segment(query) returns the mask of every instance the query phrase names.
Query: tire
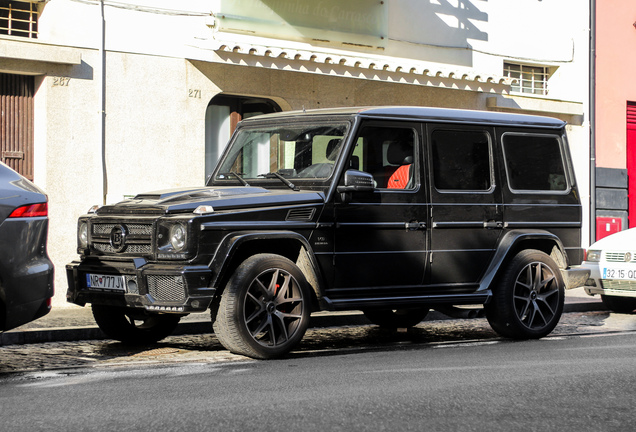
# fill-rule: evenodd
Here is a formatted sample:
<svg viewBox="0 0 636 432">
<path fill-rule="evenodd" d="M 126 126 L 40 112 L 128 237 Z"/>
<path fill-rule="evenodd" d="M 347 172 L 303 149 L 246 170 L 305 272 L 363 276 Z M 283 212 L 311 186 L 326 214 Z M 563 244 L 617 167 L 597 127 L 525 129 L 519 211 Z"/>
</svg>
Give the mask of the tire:
<svg viewBox="0 0 636 432">
<path fill-rule="evenodd" d="M 228 282 L 222 295 L 213 325 L 215 333 L 222 345 L 233 353 L 259 359 L 268 359 L 284 356 L 302 339 L 309 324 L 311 308 L 311 294 L 308 283 L 299 268 L 287 258 L 272 254 L 259 254 L 246 259 L 236 270 Z"/>
<path fill-rule="evenodd" d="M 508 265 L 496 286 L 491 301 L 484 307 L 486 316 L 492 328 L 501 336 L 516 339 L 534 339 L 546 336 L 555 328 L 563 312 L 564 298 L 564 285 L 559 268 L 553 260 L 546 254 L 537 250 L 527 249 L 517 254 Z"/>
<path fill-rule="evenodd" d="M 142 345 L 151 344 L 163 339 L 173 333 L 180 320 L 181 316 L 177 315 L 163 314 L 152 314 L 142 310 L 131 309 L 119 307 L 98 305 L 92 305 L 92 310 L 95 321 L 104 334 L 110 338 L 117 340 L 128 345 Z"/>
<path fill-rule="evenodd" d="M 414 309 L 372 309 L 363 311 L 364 315 L 373 323 L 383 328 L 388 328 L 392 329 L 399 328 L 408 328 L 418 325 L 427 315 L 430 309 L 426 308 L 418 308 Z"/>
<path fill-rule="evenodd" d="M 633 312 L 636 308 L 636 298 L 627 297 L 611 296 L 601 295 L 602 302 L 610 311 L 618 313 L 629 313 Z"/>
</svg>

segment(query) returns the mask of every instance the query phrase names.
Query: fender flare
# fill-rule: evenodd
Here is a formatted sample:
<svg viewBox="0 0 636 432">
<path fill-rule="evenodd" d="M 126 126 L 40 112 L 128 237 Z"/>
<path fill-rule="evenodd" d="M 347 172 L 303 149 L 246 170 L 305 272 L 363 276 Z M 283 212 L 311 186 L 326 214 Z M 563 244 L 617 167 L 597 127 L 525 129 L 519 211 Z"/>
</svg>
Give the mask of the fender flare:
<svg viewBox="0 0 636 432">
<path fill-rule="evenodd" d="M 489 291 L 492 284 L 502 268 L 504 264 L 517 250 L 516 246 L 525 241 L 545 241 L 553 245 L 552 250 L 556 247 L 563 260 L 555 260 L 560 268 L 564 269 L 568 267 L 568 258 L 561 240 L 555 235 L 547 231 L 539 230 L 524 230 L 522 229 L 509 231 L 504 234 L 500 240 L 494 255 L 485 273 L 480 282 L 477 292 L 482 292 Z M 549 256 L 552 252 L 547 252 Z"/>
<path fill-rule="evenodd" d="M 304 236 L 292 231 L 243 231 L 239 232 L 233 232 L 224 237 L 220 243 L 209 265 L 213 275 L 211 286 L 221 292 L 222 288 L 220 285 L 227 275 L 230 270 L 228 264 L 234 260 L 240 248 L 250 242 L 264 242 L 274 240 L 290 240 L 297 243 L 299 248 L 299 256 L 295 263 L 302 271 L 315 294 L 319 304 L 323 304 L 323 291 L 324 283 L 322 275 L 313 251 L 308 241 Z"/>
</svg>

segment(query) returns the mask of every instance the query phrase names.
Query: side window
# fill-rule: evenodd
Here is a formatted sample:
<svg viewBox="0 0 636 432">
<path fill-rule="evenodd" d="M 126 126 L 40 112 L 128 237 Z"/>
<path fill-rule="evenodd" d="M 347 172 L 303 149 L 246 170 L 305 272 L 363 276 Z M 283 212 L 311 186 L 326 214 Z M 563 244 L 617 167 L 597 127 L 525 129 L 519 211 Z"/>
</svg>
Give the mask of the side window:
<svg viewBox="0 0 636 432">
<path fill-rule="evenodd" d="M 506 133 L 502 137 L 502 143 L 504 152 L 506 171 L 510 189 L 514 191 L 557 191 L 564 192 L 568 190 L 561 147 L 559 137 L 552 135 L 541 135 Z"/>
<path fill-rule="evenodd" d="M 489 135 L 483 131 L 447 130 L 434 130 L 431 136 L 433 178 L 435 189 L 442 191 L 489 191 L 493 183 L 492 167 Z"/>
<path fill-rule="evenodd" d="M 376 183 L 376 187 L 380 189 L 414 189 L 416 185 L 416 145 L 417 141 L 415 131 L 409 128 L 368 126 L 363 127 L 357 139 L 355 148 L 349 163 L 351 169 L 358 169 L 372 174 Z"/>
</svg>

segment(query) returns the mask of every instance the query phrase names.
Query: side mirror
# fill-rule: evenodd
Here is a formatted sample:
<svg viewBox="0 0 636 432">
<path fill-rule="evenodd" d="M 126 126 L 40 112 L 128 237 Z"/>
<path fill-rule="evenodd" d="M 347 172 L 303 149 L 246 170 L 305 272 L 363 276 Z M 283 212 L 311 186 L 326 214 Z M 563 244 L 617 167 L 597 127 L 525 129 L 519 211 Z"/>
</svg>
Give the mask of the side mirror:
<svg viewBox="0 0 636 432">
<path fill-rule="evenodd" d="M 339 193 L 358 192 L 372 192 L 375 188 L 375 182 L 373 176 L 370 174 L 362 171 L 354 170 L 348 170 L 345 172 L 344 185 L 337 186 L 337 190 Z"/>
</svg>

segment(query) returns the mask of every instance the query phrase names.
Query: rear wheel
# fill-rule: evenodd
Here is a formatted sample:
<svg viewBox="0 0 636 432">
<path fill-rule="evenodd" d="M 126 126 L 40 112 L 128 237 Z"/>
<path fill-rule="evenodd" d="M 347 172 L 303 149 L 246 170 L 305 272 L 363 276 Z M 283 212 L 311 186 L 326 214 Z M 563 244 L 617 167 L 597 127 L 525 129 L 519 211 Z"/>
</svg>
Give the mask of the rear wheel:
<svg viewBox="0 0 636 432">
<path fill-rule="evenodd" d="M 618 313 L 629 313 L 633 312 L 636 308 L 636 298 L 612 296 L 601 295 L 602 302 L 609 310 Z"/>
<path fill-rule="evenodd" d="M 427 316 L 429 309 L 427 308 L 418 308 L 414 309 L 371 309 L 363 311 L 365 316 L 374 324 L 384 328 L 407 328 L 412 327 L 418 324 Z"/>
<path fill-rule="evenodd" d="M 280 357 L 289 352 L 302 338 L 309 324 L 311 296 L 308 283 L 299 268 L 287 258 L 272 254 L 259 254 L 246 259 L 237 269 L 225 287 L 214 322 L 214 331 L 222 345 L 234 353 L 260 359 Z"/>
<path fill-rule="evenodd" d="M 517 339 L 526 339 L 543 337 L 550 333 L 557 324 L 562 314 L 564 301 L 564 285 L 559 268 L 549 256 L 541 251 L 528 249 L 518 253 L 509 264 L 495 288 L 491 302 L 485 306 L 486 316 L 492 328 L 502 336 Z"/>
<path fill-rule="evenodd" d="M 96 305 L 92 305 L 92 311 L 96 322 L 100 329 L 109 337 L 129 345 L 141 345 L 154 343 L 170 335 L 176 328 L 181 318 L 179 315 L 163 314 L 152 314 L 145 311 L 112 306 Z"/>
</svg>

